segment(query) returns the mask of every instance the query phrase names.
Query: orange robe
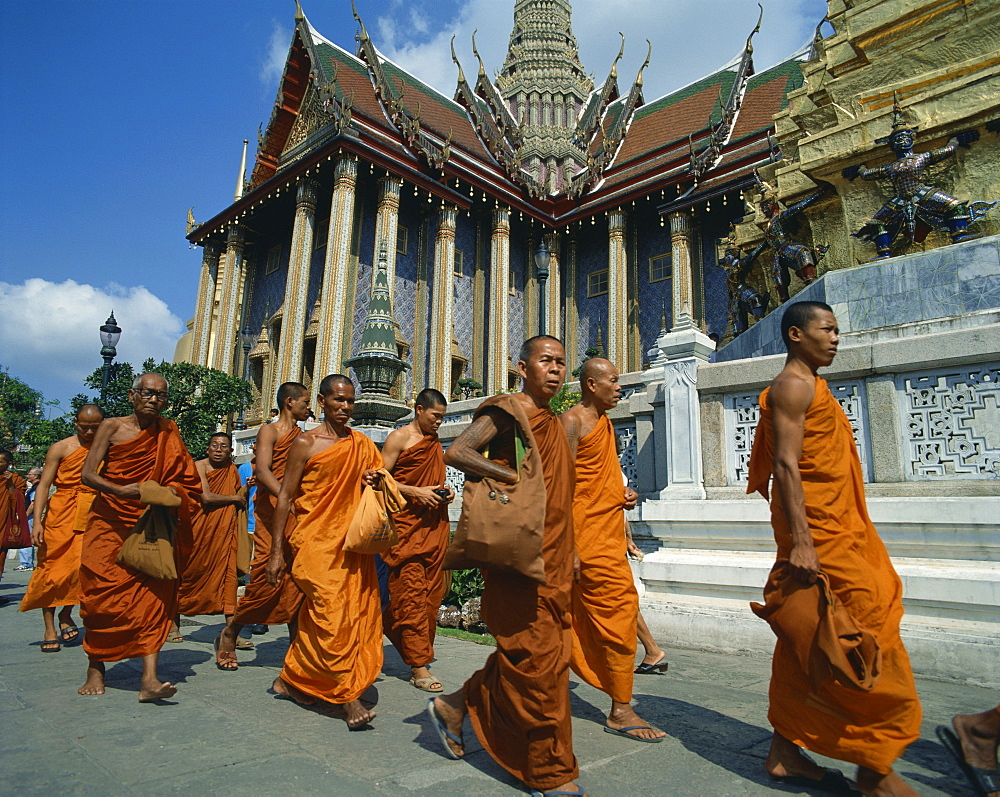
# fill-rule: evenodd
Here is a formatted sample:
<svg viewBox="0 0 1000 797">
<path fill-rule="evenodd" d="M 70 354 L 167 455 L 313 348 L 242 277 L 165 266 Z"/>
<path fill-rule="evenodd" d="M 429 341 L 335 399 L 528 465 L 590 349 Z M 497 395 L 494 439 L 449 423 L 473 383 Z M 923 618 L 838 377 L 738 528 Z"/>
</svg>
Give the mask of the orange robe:
<svg viewBox="0 0 1000 797">
<path fill-rule="evenodd" d="M 193 509 L 192 534 L 192 548 L 185 561 L 178 590 L 178 614 L 189 616 L 200 615 L 233 614 L 236 608 L 237 578 L 236 568 L 237 536 L 240 520 L 240 510 L 234 505 L 203 508 L 197 503 Z M 241 480 L 236 466 L 231 463 L 228 467 L 209 469 L 207 476 L 209 491 L 219 495 L 237 495 L 241 486 Z"/>
<path fill-rule="evenodd" d="M 27 528 L 27 521 L 25 495 L 26 481 L 18 474 L 9 470 L 0 476 L 0 550 L 7 551 L 2 546 L 2 542 L 7 540 L 12 536 L 20 534 L 22 530 Z"/>
<path fill-rule="evenodd" d="M 623 500 L 624 485 L 616 449 L 614 429 L 608 415 L 603 415 L 593 430 L 579 441 L 576 462 L 577 477 L 573 506 L 574 535 L 581 564 L 581 578 L 573 586 L 573 651 L 571 666 L 574 672 L 589 684 L 607 693 L 613 701 L 626 703 L 632 700 L 633 674 L 637 642 L 636 627 L 638 596 L 626 555 Z"/>
<path fill-rule="evenodd" d="M 793 654 L 779 640 L 774 651 L 768 719 L 777 732 L 796 744 L 819 753 L 885 773 L 911 742 L 919 737 L 921 710 L 909 661 L 898 631 L 903 612 L 901 583 L 866 509 L 861 468 L 849 421 L 823 379 L 816 376 L 814 399 L 806 412 L 802 455 L 799 464 L 809 526 L 822 571 L 828 575 L 834 595 L 858 624 L 875 634 L 882 652 L 882 676 L 872 691 L 865 693 L 829 680 L 815 691 Z M 767 388 L 760 396 L 761 416 L 750 461 L 748 492 L 759 491 L 767 499 L 774 443 Z M 778 494 L 771 499 L 771 518 L 777 549 L 777 561 L 764 588 L 765 600 L 776 591 L 792 547 L 792 536 Z"/>
<path fill-rule="evenodd" d="M 43 542 L 38 548 L 39 564 L 34 571 L 19 610 L 26 611 L 34 609 L 78 604 L 80 588 L 79 573 L 83 538 L 88 514 L 96 493 L 81 483 L 82 466 L 89 451 L 88 447 L 80 446 L 62 458 L 58 466 L 54 480 L 56 491 L 49 499 L 44 520 Z"/>
<path fill-rule="evenodd" d="M 574 540 L 572 521 L 574 466 L 562 424 L 552 411 L 544 407 L 528 414 L 532 433 L 542 460 L 546 499 L 545 529 L 542 552 L 547 583 L 543 585 L 517 574 L 486 572 L 481 607 L 483 619 L 497 643 L 497 650 L 465 684 L 465 696 L 471 722 L 481 743 L 495 760 L 531 788 L 544 791 L 575 779 L 579 771 L 573 751 L 569 693 L 569 664 L 572 650 L 571 601 Z M 507 451 L 495 451 L 497 440 L 491 441 L 491 458 L 506 464 L 516 461 L 512 444 Z M 502 407 L 508 401 L 519 401 L 515 396 L 500 395 L 483 402 L 479 412 L 490 406 Z"/>
<path fill-rule="evenodd" d="M 116 558 L 124 542 L 146 507 L 137 500 L 125 499 L 99 492 L 93 502 L 84 535 L 80 572 L 81 596 L 81 614 L 86 630 L 83 646 L 91 660 L 110 661 L 141 657 L 158 651 L 167 637 L 176 608 L 178 581 L 157 579 L 117 563 Z M 124 485 L 151 480 L 175 488 L 183 498 L 178 513 L 176 548 L 190 547 L 190 496 L 201 492 L 200 477 L 173 420 L 159 418 L 133 439 L 109 447 L 103 477 L 109 482 Z"/>
<path fill-rule="evenodd" d="M 276 586 L 272 586 L 266 581 L 264 572 L 270 555 L 271 545 L 271 527 L 277 498 L 259 483 L 254 502 L 255 527 L 253 536 L 254 548 L 248 584 L 237 605 L 234 622 L 242 625 L 259 624 L 270 625 L 287 624 L 296 617 L 302 602 L 302 593 L 286 571 Z M 288 452 L 292 443 L 302 431 L 298 426 L 294 426 L 290 431 L 275 441 L 272 452 L 271 472 L 279 483 L 283 479 Z M 288 540 L 292 525 L 286 529 L 285 546 L 285 560 L 290 570 L 293 555 Z M 290 515 L 289 524 L 294 524 L 295 518 Z"/>
<path fill-rule="evenodd" d="M 381 455 L 371 440 L 353 429 L 348 437 L 313 455 L 305 464 L 295 506 L 297 523 L 290 533 L 290 541 L 295 557 L 291 567 L 292 577 L 305 596 L 298 617 L 298 631 L 287 652 L 280 678 L 305 693 L 332 703 L 343 704 L 357 699 L 378 677 L 383 661 L 381 609 L 378 582 L 373 555 L 346 551 L 343 547 L 348 527 L 361 497 L 361 475 L 366 469 L 383 467 Z"/>
<path fill-rule="evenodd" d="M 441 574 L 444 555 L 448 544 L 450 527 L 447 504 L 432 508 L 408 501 L 403 510 L 393 515 L 401 542 L 380 556 L 388 567 L 389 602 L 383 614 L 385 632 L 406 664 L 411 667 L 427 666 L 434 658 L 433 644 L 437 623 L 437 614 L 446 588 Z M 436 434 L 429 434 L 400 453 L 392 472 L 398 484 L 421 487 L 440 486 L 445 481 L 445 467 L 442 447 Z"/>
</svg>

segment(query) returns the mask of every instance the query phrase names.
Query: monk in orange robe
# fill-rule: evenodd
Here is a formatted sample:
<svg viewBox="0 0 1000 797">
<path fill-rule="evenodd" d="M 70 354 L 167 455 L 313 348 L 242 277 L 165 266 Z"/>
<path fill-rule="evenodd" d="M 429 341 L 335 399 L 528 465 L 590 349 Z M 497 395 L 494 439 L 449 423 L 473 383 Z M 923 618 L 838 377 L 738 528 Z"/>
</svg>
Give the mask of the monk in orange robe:
<svg viewBox="0 0 1000 797">
<path fill-rule="evenodd" d="M 235 651 L 240 632 L 247 625 L 288 625 L 290 639 L 294 639 L 298 612 L 304 597 L 288 573 L 284 573 L 276 585 L 271 585 L 264 575 L 270 556 L 275 505 L 284 475 L 288 453 L 292 444 L 302 431 L 297 422 L 306 421 L 310 412 L 309 393 L 305 386 L 297 382 L 286 382 L 279 387 L 276 398 L 280 411 L 278 417 L 260 428 L 256 440 L 254 463 L 257 489 L 254 500 L 255 531 L 253 555 L 248 583 L 233 615 L 220 635 L 217 645 L 218 655 L 230 662 L 226 667 L 231 670 L 236 662 Z M 289 564 L 293 556 L 286 536 L 284 544 L 284 560 Z M 293 515 L 289 522 L 296 522 Z"/>
<path fill-rule="evenodd" d="M 921 710 L 906 649 L 900 639 L 899 625 L 903 612 L 901 583 L 867 512 L 860 463 L 848 419 L 817 371 L 833 362 L 839 341 L 837 321 L 830 307 L 820 302 L 797 302 L 786 308 L 780 328 L 789 352 L 783 370 L 760 397 L 761 416 L 751 456 L 748 491 L 768 496 L 768 482 L 773 472 L 772 521 L 778 556 L 763 592 L 767 604 L 776 603 L 789 591 L 815 582 L 820 571 L 828 577 L 834 597 L 860 627 L 874 634 L 882 653 L 882 674 L 869 692 L 828 679 L 816 688 L 791 649 L 779 639 L 773 657 L 769 719 L 775 731 L 765 767 L 771 778 L 843 792 L 849 784 L 839 771 L 823 769 L 802 754 L 801 747 L 858 765 L 857 788 L 867 795 L 917 795 L 892 768 L 892 764 L 919 735 Z"/>
<path fill-rule="evenodd" d="M 83 404 L 75 416 L 76 433 L 54 444 L 48 450 L 34 500 L 34 519 L 32 537 L 38 548 L 39 563 L 33 573 L 20 608 L 21 612 L 41 608 L 44 621 L 43 652 L 59 651 L 61 642 L 71 642 L 78 637 L 79 632 L 72 618 L 72 607 L 80 602 L 79 570 L 84 532 L 90 507 L 97 493 L 82 484 L 82 468 L 104 414 L 96 404 Z M 60 606 L 58 633 L 55 624 L 55 608 Z M 49 498 L 49 492 L 54 484 L 57 491 Z"/>
<path fill-rule="evenodd" d="M 364 486 L 373 484 L 384 461 L 372 440 L 346 426 L 354 409 L 355 387 L 348 377 L 334 373 L 321 381 L 319 398 L 325 417 L 321 425 L 299 436 L 292 445 L 275 511 L 272 548 L 265 577 L 275 586 L 286 567 L 283 542 L 287 532 L 294 556 L 290 574 L 305 596 L 298 617 L 298 630 L 286 655 L 283 668 L 273 684 L 273 692 L 303 704 L 315 703 L 316 699 L 343 706 L 350 730 L 363 729 L 375 716 L 359 699 L 380 674 L 383 660 L 381 611 L 378 581 L 373 555 L 344 550 L 344 541 Z M 286 526 L 293 502 L 298 523 Z"/>
<path fill-rule="evenodd" d="M 0 449 L 0 576 L 2 576 L 6 562 L 8 548 L 3 547 L 3 541 L 15 539 L 28 527 L 25 503 L 25 491 L 27 484 L 24 478 L 10 470 L 14 460 L 12 452 Z"/>
<path fill-rule="evenodd" d="M 237 578 L 236 565 L 240 512 L 246 510 L 246 498 L 240 494 L 242 480 L 232 460 L 232 439 L 228 433 L 218 431 L 210 438 L 206 458 L 195 463 L 202 485 L 201 501 L 193 508 L 192 547 L 183 565 L 178 592 L 178 615 L 188 616 L 224 614 L 228 622 L 237 608 Z M 227 656 L 217 651 L 216 666 L 229 671 L 237 668 L 235 655 Z"/>
<path fill-rule="evenodd" d="M 142 657 L 143 669 L 139 694 L 139 702 L 152 702 L 175 695 L 177 686 L 159 681 L 157 670 L 158 656 L 176 612 L 177 580 L 158 579 L 115 562 L 122 546 L 146 507 L 140 501 L 140 483 L 154 481 L 179 498 L 176 548 L 190 547 L 191 530 L 189 505 L 201 490 L 201 480 L 174 422 L 159 416 L 168 403 L 168 383 L 160 374 L 146 373 L 137 378 L 128 394 L 135 412 L 131 416 L 103 420 L 83 467 L 82 482 L 97 491 L 85 530 L 80 573 L 82 617 L 86 631 L 83 645 L 89 659 L 86 683 L 77 691 L 84 695 L 104 694 L 104 662 Z"/>
<path fill-rule="evenodd" d="M 642 721 L 631 706 L 637 638 L 638 595 L 627 559 L 624 509 L 634 507 L 639 496 L 623 483 L 613 426 L 607 414 L 620 401 L 619 372 L 609 360 L 594 357 L 585 362 L 580 373 L 581 401 L 560 417 L 576 464 L 576 482 L 572 515 L 580 571 L 573 588 L 573 648 L 571 668 L 580 678 L 611 696 L 612 706 L 604 731 L 646 742 L 660 742 L 666 735 Z"/>
<path fill-rule="evenodd" d="M 416 396 L 413 421 L 389 434 L 382 450 L 385 466 L 392 474 L 407 502 L 403 510 L 393 516 L 401 542 L 380 556 L 388 567 L 389 602 L 382 613 L 385 632 L 404 661 L 412 670 L 410 682 L 416 688 L 430 692 L 442 692 L 442 685 L 427 668 L 434 657 L 433 643 L 436 630 L 438 610 L 445 592 L 442 564 L 449 540 L 450 525 L 447 506 L 454 497 L 454 491 L 445 484 L 445 469 L 443 449 L 436 434 L 446 411 L 446 400 L 439 391 L 427 387 Z"/>
<path fill-rule="evenodd" d="M 451 758 L 463 756 L 462 723 L 468 713 L 478 738 L 493 758 L 533 790 L 583 794 L 574 781 L 579 772 L 573 749 L 569 694 L 569 665 L 572 648 L 570 611 L 574 560 L 572 513 L 574 465 L 563 428 L 548 404 L 566 379 L 565 351 L 560 340 L 544 334 L 527 340 L 520 350 L 518 369 L 524 384 L 521 394 L 495 396 L 482 403 L 472 424 L 449 447 L 444 461 L 473 477 L 488 477 L 505 484 L 515 484 L 519 473 L 508 465 L 517 461 L 513 440 L 515 402 L 527 417 L 534 443 L 542 459 L 545 494 L 545 525 L 542 550 L 546 582 L 545 586 L 518 574 L 486 571 L 481 607 L 483 619 L 497 642 L 497 650 L 457 693 L 430 699 L 428 713 Z M 490 444 L 490 460 L 480 454 Z"/>
</svg>

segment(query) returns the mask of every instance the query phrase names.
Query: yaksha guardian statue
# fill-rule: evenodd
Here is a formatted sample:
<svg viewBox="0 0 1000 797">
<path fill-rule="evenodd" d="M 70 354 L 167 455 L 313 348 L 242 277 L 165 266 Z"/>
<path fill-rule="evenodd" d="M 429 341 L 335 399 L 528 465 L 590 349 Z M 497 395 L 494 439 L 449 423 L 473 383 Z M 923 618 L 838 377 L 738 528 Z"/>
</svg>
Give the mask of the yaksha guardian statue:
<svg viewBox="0 0 1000 797">
<path fill-rule="evenodd" d="M 725 253 L 718 263 L 726 270 L 728 281 L 728 308 L 729 322 L 732 326 L 734 338 L 749 328 L 749 315 L 759 320 L 766 314 L 769 301 L 769 293 L 761 294 L 747 283 L 748 274 L 753 263 L 768 243 L 760 244 L 744 256 L 741 250 L 736 244 L 734 238 L 731 236 L 720 243 L 726 244 Z"/>
<path fill-rule="evenodd" d="M 799 226 L 798 217 L 809 207 L 825 195 L 830 190 L 828 186 L 823 187 L 782 211 L 778 202 L 776 189 L 757 177 L 761 197 L 758 205 L 766 220 L 760 226 L 764 234 L 765 244 L 773 250 L 772 272 L 778 294 L 782 302 L 787 301 L 791 269 L 807 286 L 816 280 L 816 266 L 828 249 L 824 246 L 812 248 L 792 239 Z"/>
<path fill-rule="evenodd" d="M 896 160 L 884 166 L 869 168 L 863 165 L 847 167 L 841 174 L 851 182 L 858 176 L 867 181 L 885 179 L 891 182 L 894 194 L 854 236 L 875 245 L 878 259 L 890 257 L 892 243 L 902 231 L 913 242 L 921 243 L 932 228 L 949 232 L 954 243 L 973 238 L 968 232 L 969 225 L 985 215 L 997 202 L 977 201 L 965 203 L 925 182 L 931 166 L 954 156 L 960 146 L 967 148 L 980 137 L 975 129 L 957 133 L 944 147 L 915 154 L 913 148 L 916 128 L 905 125 L 901 108 L 897 103 L 894 107 L 892 131 L 889 136 L 875 140 L 877 144 L 887 143 L 896 155 Z"/>
</svg>

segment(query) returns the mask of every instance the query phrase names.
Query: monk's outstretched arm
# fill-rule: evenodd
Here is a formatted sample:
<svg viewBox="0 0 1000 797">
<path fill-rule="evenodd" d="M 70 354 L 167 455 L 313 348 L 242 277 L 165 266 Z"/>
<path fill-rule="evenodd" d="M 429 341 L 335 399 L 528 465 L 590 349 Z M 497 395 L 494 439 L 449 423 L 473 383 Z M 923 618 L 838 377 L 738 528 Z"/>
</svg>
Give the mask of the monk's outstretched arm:
<svg viewBox="0 0 1000 797">
<path fill-rule="evenodd" d="M 462 471 L 467 475 L 483 478 L 491 478 L 504 484 L 516 484 L 519 475 L 512 469 L 500 465 L 486 458 L 481 453 L 493 438 L 503 430 L 510 429 L 511 420 L 504 412 L 490 408 L 483 412 L 449 447 L 445 453 L 445 463 Z"/>
<path fill-rule="evenodd" d="M 304 435 L 300 435 L 291 446 L 281 487 L 278 493 L 275 508 L 270 556 L 265 569 L 265 579 L 273 586 L 277 585 L 285 569 L 284 553 L 283 549 L 286 527 L 290 512 L 291 503 L 300 486 L 303 470 L 311 448 L 311 441 Z"/>
<path fill-rule="evenodd" d="M 107 419 L 101 423 L 82 469 L 81 479 L 83 484 L 99 492 L 114 495 L 120 498 L 137 500 L 140 495 L 138 483 L 119 485 L 106 480 L 99 472 L 100 467 L 105 459 L 114 433 L 118 430 L 121 419 Z"/>
<path fill-rule="evenodd" d="M 32 540 L 35 545 L 40 545 L 44 540 L 44 529 L 42 519 L 44 512 L 49 500 L 49 493 L 60 463 L 68 451 L 64 441 L 60 441 L 49 448 L 44 461 L 42 473 L 36 489 L 35 498 L 33 502 L 33 513 Z"/>
<path fill-rule="evenodd" d="M 788 378 L 776 383 L 771 389 L 769 399 L 772 410 L 774 441 L 773 472 L 782 508 L 788 521 L 792 539 L 792 547 L 789 557 L 789 566 L 793 577 L 807 583 L 814 583 L 821 567 L 809 527 L 799 466 L 802 453 L 806 412 L 813 399 L 815 389 L 813 384 L 797 378 Z"/>
</svg>

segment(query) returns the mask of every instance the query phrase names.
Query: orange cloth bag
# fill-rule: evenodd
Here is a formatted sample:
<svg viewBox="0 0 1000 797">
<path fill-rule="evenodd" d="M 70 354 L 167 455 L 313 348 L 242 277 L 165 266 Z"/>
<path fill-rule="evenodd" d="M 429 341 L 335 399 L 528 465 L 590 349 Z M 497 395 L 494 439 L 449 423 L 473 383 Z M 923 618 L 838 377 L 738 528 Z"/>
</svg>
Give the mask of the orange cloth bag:
<svg viewBox="0 0 1000 797">
<path fill-rule="evenodd" d="M 116 562 L 147 574 L 156 579 L 169 580 L 178 578 L 174 552 L 174 543 L 177 525 L 176 517 L 169 509 L 180 505 L 181 497 L 154 481 L 147 481 L 140 484 L 140 501 L 148 506 L 137 522 L 133 530 L 120 549 Z"/>
<path fill-rule="evenodd" d="M 345 538 L 344 549 L 348 551 L 373 554 L 383 552 L 400 542 L 392 514 L 400 511 L 405 503 L 397 484 L 389 472 L 381 467 L 377 472 L 380 477 L 379 481 L 363 490 L 361 497 Z"/>
</svg>

